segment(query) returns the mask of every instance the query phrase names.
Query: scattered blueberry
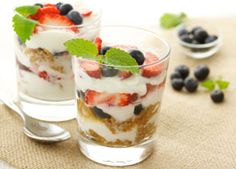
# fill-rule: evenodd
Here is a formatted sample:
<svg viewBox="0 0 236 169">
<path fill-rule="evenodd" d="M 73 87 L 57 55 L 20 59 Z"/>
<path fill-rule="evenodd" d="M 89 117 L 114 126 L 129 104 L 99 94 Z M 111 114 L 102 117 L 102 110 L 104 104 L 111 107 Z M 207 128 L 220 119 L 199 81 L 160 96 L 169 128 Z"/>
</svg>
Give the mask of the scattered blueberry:
<svg viewBox="0 0 236 169">
<path fill-rule="evenodd" d="M 139 104 L 135 106 L 134 110 L 134 114 L 137 115 L 138 115 L 142 112 L 143 108 L 142 104 Z"/>
<path fill-rule="evenodd" d="M 59 9 L 61 13 L 61 15 L 67 15 L 69 12 L 70 11 L 74 8 L 69 4 L 62 4 Z"/>
<path fill-rule="evenodd" d="M 95 107 L 92 108 L 93 111 L 96 116 L 103 119 L 107 118 L 111 118 L 112 117 L 108 114 L 104 112 L 103 111 L 103 110 L 95 106 Z"/>
<path fill-rule="evenodd" d="M 117 75 L 119 71 L 119 70 L 112 67 L 106 66 L 102 66 L 101 71 L 102 75 L 105 77 L 112 77 Z"/>
<path fill-rule="evenodd" d="M 178 31 L 178 35 L 180 36 L 190 33 L 185 29 L 181 29 Z"/>
<path fill-rule="evenodd" d="M 195 76 L 197 80 L 202 81 L 206 79 L 209 74 L 210 71 L 207 65 L 201 64 L 202 65 L 198 65 L 195 69 L 194 72 L 194 76 Z"/>
<path fill-rule="evenodd" d="M 56 4 L 57 9 L 61 9 L 60 8 L 63 3 L 59 2 Z"/>
<path fill-rule="evenodd" d="M 176 72 L 180 73 L 181 76 L 184 80 L 189 74 L 189 68 L 185 65 L 180 65 L 176 67 L 175 70 Z"/>
<path fill-rule="evenodd" d="M 173 72 L 170 76 L 171 80 L 174 79 L 178 78 L 182 78 L 180 73 L 175 71 L 176 72 Z"/>
<path fill-rule="evenodd" d="M 185 42 L 188 43 L 192 43 L 192 38 L 190 38 L 188 34 L 183 34 L 185 35 L 180 36 L 180 39 Z"/>
<path fill-rule="evenodd" d="M 215 90 L 213 91 L 212 91 L 210 95 L 213 102 L 218 103 L 222 102 L 224 99 L 224 93 L 220 90 Z"/>
<path fill-rule="evenodd" d="M 79 12 L 77 11 L 71 10 L 67 15 L 67 17 L 77 25 L 82 24 L 83 20 L 83 19 Z"/>
<path fill-rule="evenodd" d="M 39 3 L 35 3 L 34 6 L 38 6 L 42 8 L 43 8 L 43 4 Z"/>
<path fill-rule="evenodd" d="M 191 31 L 191 34 L 194 34 L 195 31 L 199 29 L 204 29 L 202 27 L 198 26 L 194 27 L 193 27 Z"/>
<path fill-rule="evenodd" d="M 184 85 L 187 91 L 190 92 L 195 92 L 197 90 L 198 86 L 198 81 L 193 78 L 189 77 L 184 80 Z"/>
<path fill-rule="evenodd" d="M 183 79 L 180 78 L 176 78 L 171 80 L 171 84 L 174 89 L 178 91 L 182 90 L 182 89 L 184 85 L 184 83 Z"/>
<path fill-rule="evenodd" d="M 206 38 L 208 37 L 208 34 L 205 30 L 201 29 L 197 29 L 196 32 L 195 30 L 193 35 L 195 40 L 196 40 L 200 43 L 204 43 Z"/>
<path fill-rule="evenodd" d="M 142 52 L 138 50 L 132 50 L 131 52 L 130 50 L 130 55 L 134 58 L 139 65 L 142 65 L 143 64 L 145 59 L 144 56 Z"/>
<path fill-rule="evenodd" d="M 105 55 L 105 53 L 112 47 L 107 46 L 106 47 L 102 47 L 100 53 L 101 55 Z"/>
<path fill-rule="evenodd" d="M 217 40 L 218 37 L 214 35 L 212 36 L 210 36 L 205 39 L 205 43 L 209 43 L 214 41 Z"/>
</svg>

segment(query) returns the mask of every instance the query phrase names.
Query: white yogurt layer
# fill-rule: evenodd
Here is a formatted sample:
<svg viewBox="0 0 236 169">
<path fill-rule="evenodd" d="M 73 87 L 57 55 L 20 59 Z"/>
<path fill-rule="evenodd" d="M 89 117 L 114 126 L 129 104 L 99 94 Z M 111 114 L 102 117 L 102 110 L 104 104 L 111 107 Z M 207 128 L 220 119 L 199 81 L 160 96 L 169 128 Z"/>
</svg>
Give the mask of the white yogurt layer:
<svg viewBox="0 0 236 169">
<path fill-rule="evenodd" d="M 19 70 L 18 85 L 19 90 L 27 95 L 38 99 L 54 101 L 60 101 L 72 99 L 74 98 L 74 82 L 72 78 L 70 77 L 60 80 L 60 82 L 56 83 L 52 83 L 40 78 L 36 74 L 22 70 Z"/>
<path fill-rule="evenodd" d="M 134 142 L 135 140 L 137 129 L 137 127 L 133 127 L 130 131 L 125 132 L 121 132 L 114 134 L 110 131 L 104 123 L 97 121 L 92 120 L 85 118 L 79 116 L 77 119 L 78 119 L 79 128 L 83 131 L 85 132 L 91 130 L 89 129 L 93 130 L 99 135 L 103 137 L 108 141 L 112 141 L 113 142 L 117 140 L 117 139 L 122 140 L 128 140 Z"/>
<path fill-rule="evenodd" d="M 161 74 L 155 77 L 150 78 L 146 78 L 138 74 L 139 75 L 133 75 L 130 77 L 126 79 L 121 80 L 118 76 L 112 77 L 103 77 L 100 79 L 92 78 L 85 72 L 80 68 L 75 68 L 75 71 L 77 71 L 76 81 L 77 83 L 76 84 L 78 89 L 83 91 L 90 90 L 94 90 L 98 92 L 119 93 L 128 93 L 132 94 L 133 93 L 137 93 L 141 96 L 145 94 L 147 90 L 146 85 L 147 84 L 157 85 L 163 82 L 166 76 L 166 72 L 164 69 Z"/>
<path fill-rule="evenodd" d="M 38 34 L 33 34 L 30 39 L 31 40 L 26 41 L 26 46 L 29 48 L 41 48 L 49 50 L 52 53 L 57 52 L 61 52 L 66 50 L 64 44 L 66 41 L 77 37 L 75 33 L 72 31 L 66 30 L 60 29 L 62 30 L 51 29 L 44 31 L 36 33 Z"/>
</svg>

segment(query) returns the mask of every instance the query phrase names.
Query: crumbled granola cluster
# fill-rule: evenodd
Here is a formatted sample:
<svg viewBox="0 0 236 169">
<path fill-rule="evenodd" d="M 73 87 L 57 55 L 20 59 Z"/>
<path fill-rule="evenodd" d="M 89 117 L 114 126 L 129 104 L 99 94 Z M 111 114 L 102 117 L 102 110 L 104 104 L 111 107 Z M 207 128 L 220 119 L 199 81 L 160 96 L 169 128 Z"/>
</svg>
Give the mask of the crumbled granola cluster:
<svg viewBox="0 0 236 169">
<path fill-rule="evenodd" d="M 117 139 L 117 140 L 112 142 L 107 140 L 102 136 L 95 132 L 94 130 L 90 129 L 87 131 L 82 131 L 80 128 L 80 134 L 87 138 L 91 139 L 100 144 L 107 146 L 115 147 L 124 146 L 129 146 L 141 143 L 143 141 L 147 138 L 151 137 L 155 132 L 156 128 L 155 120 L 150 120 L 157 114 L 160 104 L 161 103 L 157 103 L 153 105 L 151 105 L 143 109 L 141 113 L 139 115 L 135 115 L 129 119 L 125 121 L 121 122 L 117 121 L 112 117 L 107 119 L 103 119 L 99 118 L 93 113 L 92 109 L 85 104 L 82 100 L 78 99 L 77 102 L 78 113 L 79 118 L 89 119 L 91 120 L 98 121 L 106 125 L 106 126 L 111 132 L 114 135 L 121 132 L 127 132 L 131 130 L 135 127 L 137 127 L 136 136 L 134 141 Z"/>
</svg>

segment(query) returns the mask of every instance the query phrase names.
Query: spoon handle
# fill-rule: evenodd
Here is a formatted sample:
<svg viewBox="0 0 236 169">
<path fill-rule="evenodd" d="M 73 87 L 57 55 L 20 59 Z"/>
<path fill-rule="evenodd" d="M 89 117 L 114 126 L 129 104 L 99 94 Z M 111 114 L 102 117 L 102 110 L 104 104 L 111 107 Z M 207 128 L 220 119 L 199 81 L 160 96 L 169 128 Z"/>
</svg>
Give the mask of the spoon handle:
<svg viewBox="0 0 236 169">
<path fill-rule="evenodd" d="M 24 115 L 20 109 L 14 102 L 12 99 L 11 101 L 9 97 L 8 99 L 5 95 L 4 97 L 1 96 L 0 100 L 6 105 L 8 105 L 6 106 L 13 110 L 25 121 L 25 119 Z"/>
</svg>

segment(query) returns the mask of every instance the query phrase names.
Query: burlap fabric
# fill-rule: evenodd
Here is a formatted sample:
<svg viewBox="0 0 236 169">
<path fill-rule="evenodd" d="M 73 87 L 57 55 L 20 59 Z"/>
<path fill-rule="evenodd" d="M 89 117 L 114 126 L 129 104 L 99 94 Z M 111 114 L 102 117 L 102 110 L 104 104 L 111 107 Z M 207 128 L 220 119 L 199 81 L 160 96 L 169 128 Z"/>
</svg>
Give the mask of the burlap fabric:
<svg viewBox="0 0 236 169">
<path fill-rule="evenodd" d="M 194 94 L 183 93 L 174 92 L 171 88 L 168 80 L 167 85 L 163 100 L 162 110 L 160 115 L 159 126 L 157 133 L 156 149 L 152 156 L 138 165 L 127 167 L 131 169 L 227 169 L 236 169 L 236 92 L 234 87 L 236 83 L 236 22 L 236 18 L 208 19 L 199 21 L 204 22 L 215 23 L 221 28 L 224 36 L 224 42 L 220 52 L 211 58 L 203 60 L 193 60 L 182 55 L 179 46 L 174 41 L 172 31 L 164 31 L 164 34 L 172 46 L 172 50 L 169 74 L 177 64 L 184 63 L 192 67 L 200 63 L 205 63 L 209 65 L 211 69 L 211 75 L 223 75 L 224 78 L 230 81 L 232 85 L 232 89 L 226 92 L 226 98 L 223 104 L 215 105 L 210 99 L 208 93 L 201 90 Z M 4 106 L 0 106 L 0 159 L 20 169 L 95 169 L 110 168 L 95 163 L 85 158 L 80 152 L 77 145 L 77 128 L 75 120 L 59 124 L 71 132 L 72 138 L 65 142 L 57 144 L 46 145 L 37 143 L 28 139 L 22 132 L 22 122 L 15 114 Z"/>
</svg>

